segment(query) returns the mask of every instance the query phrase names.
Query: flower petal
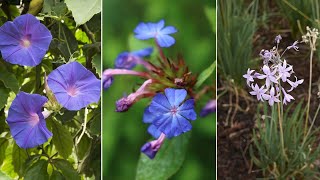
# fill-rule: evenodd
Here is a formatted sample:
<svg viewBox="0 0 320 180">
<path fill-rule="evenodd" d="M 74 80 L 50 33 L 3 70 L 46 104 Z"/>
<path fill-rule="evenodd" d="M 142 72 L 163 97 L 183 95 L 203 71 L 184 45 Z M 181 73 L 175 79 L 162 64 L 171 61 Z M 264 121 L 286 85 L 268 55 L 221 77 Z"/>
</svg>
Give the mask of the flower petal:
<svg viewBox="0 0 320 180">
<path fill-rule="evenodd" d="M 178 112 L 179 114 L 187 119 L 192 120 L 196 120 L 197 116 L 195 111 L 194 110 L 194 99 L 190 99 L 186 101 L 178 108 Z"/>
<path fill-rule="evenodd" d="M 160 94 L 156 94 L 152 100 L 152 101 L 149 107 L 149 111 L 152 113 L 168 113 L 170 111 L 171 107 L 171 106 L 168 101 L 167 97 L 165 95 L 158 93 Z"/>
<path fill-rule="evenodd" d="M 161 30 L 161 34 L 165 35 L 170 34 L 176 33 L 177 31 L 178 30 L 174 27 L 172 26 L 168 26 L 166 27 Z"/>
<path fill-rule="evenodd" d="M 186 97 L 187 95 L 187 93 L 185 89 L 179 89 L 167 88 L 166 87 L 165 92 L 166 97 L 171 105 L 171 107 L 176 106 L 174 107 L 178 107 L 183 101 Z"/>
<path fill-rule="evenodd" d="M 172 46 L 175 42 L 175 39 L 172 37 L 168 35 L 162 34 L 158 34 L 156 37 L 157 43 L 158 43 L 160 47 L 168 47 Z"/>
</svg>

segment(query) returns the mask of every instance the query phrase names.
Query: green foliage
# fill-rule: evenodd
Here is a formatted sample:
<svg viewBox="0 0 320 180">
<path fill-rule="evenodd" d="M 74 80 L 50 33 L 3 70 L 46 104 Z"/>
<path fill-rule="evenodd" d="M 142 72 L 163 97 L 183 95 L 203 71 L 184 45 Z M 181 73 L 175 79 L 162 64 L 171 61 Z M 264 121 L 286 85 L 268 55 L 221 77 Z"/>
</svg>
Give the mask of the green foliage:
<svg viewBox="0 0 320 180">
<path fill-rule="evenodd" d="M 215 72 L 216 68 L 216 61 L 214 62 L 206 69 L 198 76 L 197 82 L 195 86 L 197 88 L 198 88 L 204 83 L 206 79 L 208 79 L 213 72 Z"/>
<path fill-rule="evenodd" d="M 25 175 L 25 180 L 38 180 L 49 179 L 49 175 L 47 171 L 48 161 L 44 160 L 39 160 L 30 167 Z"/>
<path fill-rule="evenodd" d="M 252 47 L 253 36 L 256 31 L 257 19 L 258 2 L 254 0 L 248 7 L 243 0 L 232 0 L 227 2 L 225 1 L 218 1 L 218 21 L 217 25 L 218 31 L 218 68 L 221 68 L 222 73 L 226 79 L 230 78 L 230 79 L 234 80 L 235 84 L 239 86 L 243 84 L 244 80 L 242 76 L 246 71 L 249 67 L 252 54 Z"/>
<path fill-rule="evenodd" d="M 161 150 L 153 160 L 148 158 L 145 154 L 141 154 L 138 164 L 137 171 L 136 180 L 143 180 L 148 179 L 150 180 L 167 179 L 177 172 L 183 163 L 185 158 L 188 142 L 190 137 L 190 133 L 185 134 L 170 140 L 166 140 L 166 141 L 161 148 Z"/>
<path fill-rule="evenodd" d="M 315 130 L 306 137 L 304 133 L 304 113 L 305 111 L 302 107 L 302 103 L 298 104 L 294 109 L 288 108 L 283 117 L 283 132 L 284 146 L 281 145 L 281 133 L 279 129 L 279 116 L 275 107 L 269 117 L 268 106 L 265 102 L 263 112 L 265 118 L 261 118 L 257 119 L 259 131 L 254 131 L 253 139 L 255 145 L 250 147 L 250 154 L 253 161 L 263 172 L 266 177 L 278 179 L 309 179 L 313 177 L 319 176 L 318 170 L 314 166 L 315 160 L 319 157 L 320 147 L 316 145 L 316 136 L 313 134 L 318 130 Z"/>
<path fill-rule="evenodd" d="M 94 15 L 101 12 L 101 0 L 91 0 L 89 4 L 87 0 L 65 0 L 65 2 L 70 10 L 71 10 L 74 18 L 77 25 L 78 26 L 83 24 L 90 20 Z"/>
</svg>

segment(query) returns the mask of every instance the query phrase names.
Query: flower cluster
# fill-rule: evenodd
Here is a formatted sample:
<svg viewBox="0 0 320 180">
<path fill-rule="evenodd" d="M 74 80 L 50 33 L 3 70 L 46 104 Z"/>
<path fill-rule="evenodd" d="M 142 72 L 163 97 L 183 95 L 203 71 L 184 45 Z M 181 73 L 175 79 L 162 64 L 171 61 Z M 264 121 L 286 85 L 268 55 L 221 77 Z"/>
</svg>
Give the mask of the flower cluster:
<svg viewBox="0 0 320 180">
<path fill-rule="evenodd" d="M 289 93 L 299 85 L 303 83 L 303 79 L 298 80 L 298 79 L 295 75 L 293 80 L 292 76 L 294 73 L 292 65 L 288 64 L 286 60 L 282 58 L 283 54 L 288 50 L 293 49 L 297 51 L 299 50 L 298 45 L 297 47 L 298 41 L 296 41 L 291 45 L 289 46 L 280 54 L 278 50 L 278 46 L 282 38 L 279 34 L 275 39 L 276 46 L 269 50 L 262 50 L 259 55 L 262 57 L 263 61 L 262 73 L 255 72 L 254 70 L 248 69 L 246 74 L 242 76 L 246 79 L 246 81 L 248 86 L 252 88 L 250 94 L 255 96 L 260 101 L 268 101 L 269 105 L 272 106 L 276 103 L 283 102 L 281 103 L 286 104 L 290 102 L 294 99 Z M 263 80 L 263 85 L 259 86 L 254 80 Z"/>
<path fill-rule="evenodd" d="M 120 53 L 115 61 L 114 69 L 106 69 L 103 73 L 103 88 L 108 90 L 114 81 L 114 75 L 128 75 L 137 76 L 145 80 L 141 86 L 134 92 L 119 99 L 116 103 L 116 112 L 122 112 L 127 111 L 133 104 L 142 98 L 153 97 L 151 104 L 144 110 L 143 122 L 150 124 L 148 131 L 156 140 L 147 143 L 142 146 L 141 151 L 151 159 L 153 159 L 166 138 L 170 139 L 183 133 L 190 131 L 192 127 L 190 120 L 195 120 L 197 115 L 194 110 L 193 87 L 196 82 L 196 78 L 188 69 L 180 55 L 177 64 L 166 58 L 161 48 L 173 46 L 176 40 L 169 35 L 178 32 L 173 26 L 164 27 L 164 19 L 156 23 L 141 23 L 134 29 L 135 37 L 142 40 L 154 38 L 157 49 L 160 55 L 159 62 L 160 65 L 154 64 L 144 59 L 153 53 L 153 47 L 147 47 L 137 51 Z M 132 69 L 138 64 L 144 67 L 144 71 L 136 71 Z M 186 100 L 187 96 L 192 97 Z"/>
<path fill-rule="evenodd" d="M 11 133 L 18 146 L 22 148 L 32 148 L 46 142 L 53 134 L 47 129 L 45 120 L 53 112 L 59 112 L 62 107 L 71 110 L 79 110 L 87 106 L 92 103 L 98 103 L 101 91 L 100 86 L 100 80 L 96 78 L 93 73 L 77 62 L 70 62 L 59 67 L 51 72 L 44 81 L 47 98 L 38 94 L 31 94 L 20 91 L 13 101 L 9 109 L 8 116 L 6 120 L 10 128 Z M 40 64 L 49 47 L 52 37 L 50 31 L 32 15 L 26 14 L 18 17 L 12 22 L 6 22 L 0 29 L 0 49 L 3 59 L 9 63 L 30 66 L 35 66 Z"/>
</svg>

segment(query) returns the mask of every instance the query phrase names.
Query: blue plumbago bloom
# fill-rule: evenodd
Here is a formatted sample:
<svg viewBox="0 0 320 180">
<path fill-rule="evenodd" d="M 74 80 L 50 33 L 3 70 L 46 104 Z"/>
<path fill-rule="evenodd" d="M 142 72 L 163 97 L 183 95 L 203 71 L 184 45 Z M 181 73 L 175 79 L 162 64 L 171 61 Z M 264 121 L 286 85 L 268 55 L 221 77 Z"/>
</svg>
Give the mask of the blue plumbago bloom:
<svg viewBox="0 0 320 180">
<path fill-rule="evenodd" d="M 150 47 L 148 48 L 142 49 L 137 51 L 129 52 L 124 52 L 118 55 L 118 56 L 115 61 L 115 68 L 120 69 L 133 69 L 136 65 L 137 64 L 143 64 L 147 63 L 143 60 L 141 58 L 152 55 L 153 50 L 154 49 Z"/>
<path fill-rule="evenodd" d="M 141 152 L 145 154 L 151 159 L 153 159 L 156 155 L 164 141 L 166 136 L 164 135 L 166 134 L 162 133 L 161 134 L 157 140 L 154 140 L 150 142 L 148 142 L 142 146 L 141 151 Z"/>
<path fill-rule="evenodd" d="M 103 83 L 103 87 L 105 90 L 109 88 L 112 84 L 114 79 L 113 76 L 103 75 L 102 77 Z"/>
<path fill-rule="evenodd" d="M 213 99 L 209 101 L 201 111 L 200 114 L 201 117 L 204 117 L 211 113 L 216 112 L 216 101 L 217 100 Z"/>
<path fill-rule="evenodd" d="M 48 85 L 51 90 L 54 94 L 58 102 L 64 107 L 69 110 L 79 110 L 94 102 L 99 102 L 101 90 L 100 85 L 100 80 L 96 78 L 94 74 L 79 63 L 77 62 L 70 62 L 72 63 L 65 64 L 59 67 L 53 71 L 48 75 Z"/>
<path fill-rule="evenodd" d="M 32 148 L 42 144 L 46 142 L 53 134 L 47 129 L 45 119 L 49 114 L 46 113 L 42 114 L 42 109 L 43 105 L 47 102 L 47 98 L 43 96 L 36 94 L 30 94 L 23 92 L 19 92 L 16 97 L 13 101 L 9 109 L 8 116 L 6 120 L 10 128 L 11 133 L 16 142 L 19 147 L 24 148 Z"/>
<path fill-rule="evenodd" d="M 171 26 L 164 27 L 165 20 L 161 20 L 157 23 L 141 23 L 135 28 L 134 32 L 137 39 L 144 40 L 152 38 L 155 38 L 156 42 L 158 43 L 160 47 L 168 47 L 172 46 L 175 42 L 175 39 L 168 34 L 172 34 L 177 32 L 177 31 L 175 27 Z"/>
<path fill-rule="evenodd" d="M 22 65 L 29 66 L 35 66 L 39 64 L 46 53 L 49 47 L 50 43 L 52 39 L 52 35 L 45 25 L 41 24 L 33 15 L 29 14 L 25 14 L 18 17 L 12 22 L 7 22 L 0 27 L 0 50 L 2 54 L 3 59 L 9 63 Z"/>
<path fill-rule="evenodd" d="M 154 116 L 151 123 L 156 129 L 163 133 L 169 138 L 177 136 L 188 131 L 192 128 L 191 124 L 189 120 L 196 120 L 196 114 L 194 110 L 194 99 L 189 99 L 184 101 L 187 95 L 187 90 L 181 89 L 165 88 L 165 94 L 159 93 L 155 95 L 147 111 L 145 111 L 144 122 L 150 123 L 150 120 L 145 119 L 151 115 L 147 114 L 150 113 Z M 154 136 L 158 133 L 154 133 L 152 135 Z"/>
</svg>

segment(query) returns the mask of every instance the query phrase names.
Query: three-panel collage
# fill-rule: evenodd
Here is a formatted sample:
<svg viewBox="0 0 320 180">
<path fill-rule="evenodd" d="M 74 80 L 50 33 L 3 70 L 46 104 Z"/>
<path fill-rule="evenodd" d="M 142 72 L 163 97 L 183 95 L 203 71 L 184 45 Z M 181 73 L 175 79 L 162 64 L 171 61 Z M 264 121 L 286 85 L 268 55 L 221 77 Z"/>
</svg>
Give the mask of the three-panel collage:
<svg viewBox="0 0 320 180">
<path fill-rule="evenodd" d="M 0 0 L 0 180 L 101 180 L 196 180 L 307 179 L 320 179 L 320 49 L 320 0 L 204 0 L 200 1 L 94 0 Z"/>
</svg>

